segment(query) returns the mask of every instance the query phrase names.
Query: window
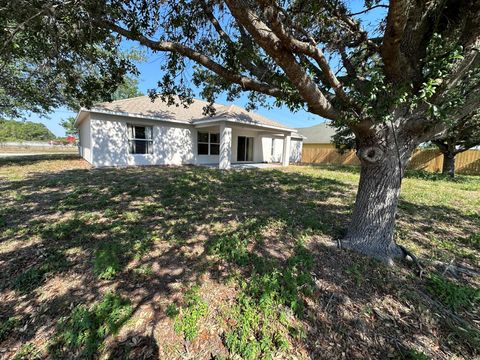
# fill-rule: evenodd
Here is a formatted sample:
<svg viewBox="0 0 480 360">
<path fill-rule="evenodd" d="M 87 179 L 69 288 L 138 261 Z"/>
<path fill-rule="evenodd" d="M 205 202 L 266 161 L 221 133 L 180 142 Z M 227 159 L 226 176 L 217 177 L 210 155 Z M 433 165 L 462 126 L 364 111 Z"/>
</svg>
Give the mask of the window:
<svg viewBox="0 0 480 360">
<path fill-rule="evenodd" d="M 198 138 L 197 145 L 199 155 L 219 155 L 220 145 L 220 133 L 198 132 Z"/>
<path fill-rule="evenodd" d="M 151 126 L 139 126 L 128 124 L 129 148 L 129 153 L 134 154 L 152 154 L 153 146 L 153 130 Z"/>
</svg>

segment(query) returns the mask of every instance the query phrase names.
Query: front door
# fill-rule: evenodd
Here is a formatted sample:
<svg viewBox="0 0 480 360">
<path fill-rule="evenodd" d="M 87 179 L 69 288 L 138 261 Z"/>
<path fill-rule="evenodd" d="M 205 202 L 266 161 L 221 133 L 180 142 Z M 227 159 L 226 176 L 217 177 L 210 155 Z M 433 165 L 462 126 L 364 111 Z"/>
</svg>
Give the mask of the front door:
<svg viewBox="0 0 480 360">
<path fill-rule="evenodd" d="M 237 153 L 237 161 L 253 161 L 253 142 L 254 138 L 252 137 L 238 136 Z"/>
</svg>

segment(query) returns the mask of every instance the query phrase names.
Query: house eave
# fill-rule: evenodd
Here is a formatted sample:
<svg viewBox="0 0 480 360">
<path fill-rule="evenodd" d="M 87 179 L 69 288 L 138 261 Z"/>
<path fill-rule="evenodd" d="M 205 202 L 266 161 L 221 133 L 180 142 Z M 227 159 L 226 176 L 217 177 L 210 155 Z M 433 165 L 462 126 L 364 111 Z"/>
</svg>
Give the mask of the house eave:
<svg viewBox="0 0 480 360">
<path fill-rule="evenodd" d="M 190 122 L 177 120 L 167 119 L 163 119 L 158 117 L 148 116 L 140 114 L 129 113 L 123 112 L 118 112 L 106 110 L 92 109 L 89 110 L 83 109 L 79 112 L 85 111 L 85 112 L 101 114 L 116 116 L 121 116 L 130 118 L 141 119 L 156 121 L 168 123 L 174 123 L 186 125 L 192 125 L 192 123 Z"/>
<path fill-rule="evenodd" d="M 295 134 L 295 129 L 288 128 L 264 124 L 258 123 L 248 123 L 229 118 L 227 119 L 212 119 L 196 121 L 184 121 L 168 119 L 162 119 L 157 117 L 138 114 L 96 109 L 81 109 L 77 115 L 75 122 L 75 127 L 77 127 L 83 119 L 82 116 L 83 113 L 95 113 L 116 116 L 120 116 L 132 118 L 149 120 L 169 123 L 173 123 L 185 125 L 192 125 L 196 127 L 200 127 L 203 125 L 212 125 L 216 123 L 220 124 L 226 122 L 237 125 L 250 126 L 254 128 L 268 129 L 290 134 L 296 138 L 301 138 Z"/>
<path fill-rule="evenodd" d="M 82 108 L 77 114 L 75 118 L 74 125 L 75 128 L 78 128 L 80 124 L 85 118 L 85 116 L 83 116 L 88 110 Z"/>
<path fill-rule="evenodd" d="M 274 130 L 279 131 L 283 133 L 291 133 L 295 131 L 294 129 L 280 127 L 269 125 L 258 123 L 249 123 L 241 121 L 234 119 L 229 118 L 227 119 L 219 119 L 201 120 L 192 123 L 196 127 L 200 127 L 206 125 L 211 125 L 223 123 L 229 123 L 237 125 L 241 125 L 249 127 L 265 129 Z"/>
</svg>

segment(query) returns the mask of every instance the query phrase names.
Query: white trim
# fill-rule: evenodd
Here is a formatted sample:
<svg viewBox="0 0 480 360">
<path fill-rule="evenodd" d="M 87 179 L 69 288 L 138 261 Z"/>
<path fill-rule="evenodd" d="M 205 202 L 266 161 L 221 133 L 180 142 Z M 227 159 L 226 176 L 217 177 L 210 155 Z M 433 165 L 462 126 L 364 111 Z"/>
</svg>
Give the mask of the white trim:
<svg viewBox="0 0 480 360">
<path fill-rule="evenodd" d="M 82 121 L 80 119 L 82 114 L 88 112 L 83 109 L 81 109 L 77 114 L 75 118 L 74 125 L 75 128 L 79 128 L 78 127 Z M 84 116 L 82 120 L 86 118 Z"/>
<path fill-rule="evenodd" d="M 208 120 L 201 120 L 193 122 L 191 124 L 197 127 L 197 125 L 209 124 L 217 122 L 226 122 L 244 125 L 248 126 L 264 128 L 273 129 L 288 133 L 294 132 L 294 129 L 286 128 L 258 123 L 254 123 L 254 124 L 237 120 L 233 119 L 212 119 Z"/>
<path fill-rule="evenodd" d="M 142 114 L 134 114 L 123 112 L 118 112 L 106 110 L 90 109 L 91 110 L 85 109 L 81 109 L 78 115 L 77 116 L 77 120 L 79 117 L 81 112 L 86 112 L 102 114 L 118 116 L 122 116 L 126 117 L 142 119 L 151 120 L 170 123 L 176 123 L 186 125 L 192 125 L 192 122 L 182 121 L 179 120 L 163 119 L 157 117 L 141 115 Z M 75 121 L 74 126 L 77 126 L 77 123 Z"/>
</svg>

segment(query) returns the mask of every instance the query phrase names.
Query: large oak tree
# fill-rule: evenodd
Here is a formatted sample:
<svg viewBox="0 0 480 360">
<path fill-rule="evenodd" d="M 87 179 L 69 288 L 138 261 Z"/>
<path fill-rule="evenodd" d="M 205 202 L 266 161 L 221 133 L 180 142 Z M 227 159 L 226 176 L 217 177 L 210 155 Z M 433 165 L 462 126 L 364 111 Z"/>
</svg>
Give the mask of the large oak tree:
<svg viewBox="0 0 480 360">
<path fill-rule="evenodd" d="M 53 10 L 41 15 L 42 22 L 38 21 L 25 31 L 39 31 L 52 25 L 77 31 L 84 42 L 104 36 L 119 35 L 165 55 L 158 93 L 172 101 L 174 93 L 187 105 L 192 94 L 189 80 L 202 89 L 201 95 L 213 103 L 216 95 L 225 91 L 232 100 L 243 91 L 249 92 L 250 105 L 272 104 L 296 110 L 303 107 L 313 114 L 329 119 L 340 128 L 348 127 L 355 135 L 356 152 L 361 162 L 360 181 L 351 223 L 342 245 L 389 262 L 405 254 L 393 238 L 396 209 L 404 170 L 414 150 L 420 143 L 442 136 L 448 126 L 445 120 L 458 121 L 471 115 L 480 104 L 479 88 L 480 2 L 476 0 L 392 0 L 386 4 L 373 0 L 366 1 L 364 10 L 356 14 L 349 9 L 347 0 L 300 0 L 292 1 L 258 0 L 147 0 L 104 1 L 88 0 L 52 1 L 47 4 L 58 4 Z M 364 28 L 361 18 L 372 10 L 385 7 L 385 17 L 379 21 L 376 31 Z M 184 76 L 194 62 L 192 78 Z M 34 6 L 39 8 L 48 2 L 37 1 Z"/>
</svg>

